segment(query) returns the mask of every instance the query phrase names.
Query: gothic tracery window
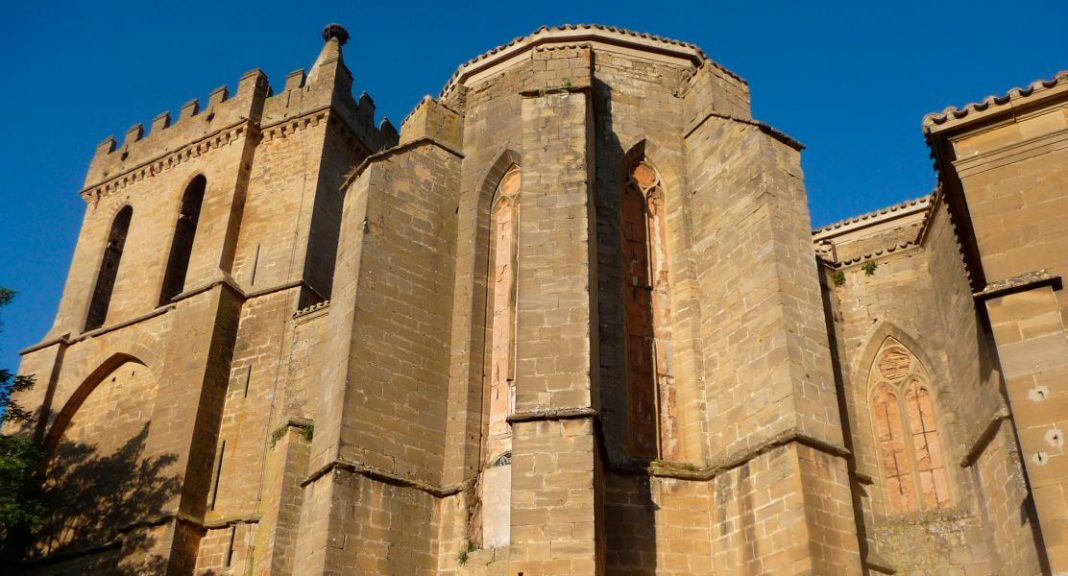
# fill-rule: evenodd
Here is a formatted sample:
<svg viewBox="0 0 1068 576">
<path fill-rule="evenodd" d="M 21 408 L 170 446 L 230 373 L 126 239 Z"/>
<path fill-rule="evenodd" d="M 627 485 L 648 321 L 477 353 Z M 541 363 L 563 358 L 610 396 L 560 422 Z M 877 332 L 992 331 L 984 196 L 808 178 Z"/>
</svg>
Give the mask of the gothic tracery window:
<svg viewBox="0 0 1068 576">
<path fill-rule="evenodd" d="M 622 218 L 622 254 L 624 262 L 624 297 L 626 340 L 629 447 L 632 455 L 643 458 L 669 457 L 671 450 L 665 450 L 671 419 L 670 402 L 663 402 L 673 392 L 671 362 L 671 312 L 667 232 L 664 195 L 659 172 L 645 160 L 634 163 L 628 171 L 621 198 Z"/>
<path fill-rule="evenodd" d="M 932 399 L 927 371 L 911 351 L 895 339 L 887 337 L 873 362 L 869 375 L 870 402 L 873 426 L 886 497 L 887 513 L 901 513 L 946 508 L 952 504 L 949 492 L 947 471 L 944 462 L 934 403 Z"/>
</svg>

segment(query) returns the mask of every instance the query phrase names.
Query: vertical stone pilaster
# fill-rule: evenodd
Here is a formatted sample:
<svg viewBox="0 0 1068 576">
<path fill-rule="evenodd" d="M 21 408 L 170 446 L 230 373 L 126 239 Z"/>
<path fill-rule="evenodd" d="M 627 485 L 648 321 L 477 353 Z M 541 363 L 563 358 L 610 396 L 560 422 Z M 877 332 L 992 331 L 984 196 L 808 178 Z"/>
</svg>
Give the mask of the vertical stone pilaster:
<svg viewBox="0 0 1068 576">
<path fill-rule="evenodd" d="M 168 368 L 167 378 L 161 381 L 151 421 L 154 432 L 149 438 L 147 453 L 174 454 L 175 462 L 172 469 L 180 478 L 181 490 L 164 509 L 177 512 L 183 517 L 203 521 L 213 474 L 213 466 L 228 380 L 241 296 L 225 285 L 219 285 L 205 292 L 186 298 L 177 304 L 164 363 Z M 176 574 L 192 573 L 200 532 L 177 520 L 171 522 L 166 533 L 157 545 L 160 554 L 167 558 L 169 569 Z"/>
<path fill-rule="evenodd" d="M 597 503 L 597 459 L 594 430 L 595 400 L 592 377 L 595 348 L 596 304 L 589 232 L 595 215 L 592 211 L 589 142 L 590 97 L 586 91 L 559 90 L 525 95 L 522 104 L 524 170 L 522 183 L 518 257 L 516 412 L 512 418 L 513 440 L 511 535 L 509 574 L 596 574 L 604 571 L 598 548 L 600 521 Z"/>
<path fill-rule="evenodd" d="M 1065 452 L 1065 431 L 1068 427 L 1068 339 L 1057 298 L 1052 288 L 1048 285 L 988 299 L 986 305 L 995 340 L 1015 425 L 1052 574 L 1068 573 L 1068 456 Z"/>
</svg>

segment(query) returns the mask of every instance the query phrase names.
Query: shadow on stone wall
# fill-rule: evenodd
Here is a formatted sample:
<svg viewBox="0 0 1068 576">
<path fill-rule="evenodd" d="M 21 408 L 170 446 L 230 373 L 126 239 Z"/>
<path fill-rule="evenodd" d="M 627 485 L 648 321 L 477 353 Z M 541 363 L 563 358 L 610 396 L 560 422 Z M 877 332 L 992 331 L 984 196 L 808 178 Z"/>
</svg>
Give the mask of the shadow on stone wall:
<svg viewBox="0 0 1068 576">
<path fill-rule="evenodd" d="M 146 424 L 111 454 L 102 454 L 92 445 L 62 440 L 48 464 L 44 482 L 40 490 L 47 510 L 42 525 L 30 535 L 22 535 L 9 552 L 9 557 L 22 557 L 15 567 L 15 573 L 56 575 L 93 574 L 129 575 L 162 574 L 167 571 L 167 560 L 160 555 L 159 538 L 172 520 L 166 508 L 182 488 L 180 480 L 170 469 L 177 460 L 176 455 L 145 456 L 145 446 L 150 426 Z"/>
</svg>

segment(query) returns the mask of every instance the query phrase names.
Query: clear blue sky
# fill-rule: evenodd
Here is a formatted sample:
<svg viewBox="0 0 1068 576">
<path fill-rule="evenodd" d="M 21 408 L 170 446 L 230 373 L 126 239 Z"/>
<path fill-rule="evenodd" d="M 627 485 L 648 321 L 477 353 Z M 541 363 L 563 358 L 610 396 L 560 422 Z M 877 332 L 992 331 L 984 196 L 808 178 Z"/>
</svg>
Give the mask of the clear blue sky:
<svg viewBox="0 0 1068 576">
<path fill-rule="evenodd" d="M 424 94 L 436 94 L 457 65 L 479 53 L 547 24 L 604 23 L 693 42 L 750 83 L 754 115 L 805 143 L 804 165 L 814 224 L 819 225 L 929 192 L 935 180 L 919 126 L 923 114 L 1001 93 L 1068 68 L 1068 1 L 1034 0 L 1027 2 L 757 2 L 588 2 L 545 0 L 534 2 L 289 2 L 266 0 L 253 3 L 93 2 L 60 0 L 49 2 L 9 2 L 0 21 L 0 109 L 3 115 L 0 167 L 4 235 L 0 236 L 0 284 L 20 291 L 15 303 L 2 313 L 5 325 L 0 336 L 0 366 L 15 368 L 18 350 L 39 341 L 52 323 L 85 205 L 77 194 L 96 144 L 111 133 L 119 136 L 136 121 L 147 124 L 157 115 L 225 84 L 233 88 L 243 71 L 259 66 L 279 86 L 287 72 L 310 65 L 321 46 L 320 31 L 325 23 L 341 22 L 352 34 L 345 56 L 355 78 L 355 90 L 372 94 L 379 112 L 398 123 Z"/>
</svg>

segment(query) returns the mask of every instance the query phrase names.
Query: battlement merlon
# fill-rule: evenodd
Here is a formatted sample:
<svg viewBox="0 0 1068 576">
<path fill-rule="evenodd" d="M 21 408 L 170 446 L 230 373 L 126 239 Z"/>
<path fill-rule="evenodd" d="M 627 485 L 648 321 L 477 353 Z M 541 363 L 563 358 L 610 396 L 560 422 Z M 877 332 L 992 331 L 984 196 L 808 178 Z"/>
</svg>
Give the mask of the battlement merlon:
<svg viewBox="0 0 1068 576">
<path fill-rule="evenodd" d="M 369 152 L 393 145 L 397 142 L 396 131 L 387 122 L 385 131 L 376 127 L 374 119 L 375 107 L 372 99 L 364 93 L 357 101 L 352 94 L 352 75 L 345 65 L 341 47 L 348 38 L 348 34 L 340 25 L 332 24 L 323 30 L 324 46 L 307 75 L 301 69 L 287 75 L 283 90 L 275 94 L 262 70 L 254 69 L 244 74 L 238 82 L 236 93 L 231 97 L 226 86 L 215 89 L 208 97 L 207 105 L 202 110 L 198 99 L 191 100 L 180 108 L 177 121 L 172 122 L 170 111 L 155 116 L 147 135 L 140 124 L 133 125 L 120 145 L 111 135 L 98 145 L 85 179 L 82 196 L 87 197 L 91 189 L 111 179 L 145 167 L 187 147 L 247 123 L 252 125 L 247 133 L 328 109 L 349 129 Z"/>
<path fill-rule="evenodd" d="M 172 123 L 170 112 L 164 112 L 154 117 L 147 135 L 139 122 L 127 131 L 122 143 L 117 146 L 114 137 L 108 137 L 98 146 L 86 176 L 84 187 L 88 189 L 109 179 L 137 168 L 235 125 L 258 118 L 269 93 L 267 78 L 262 71 L 255 69 L 244 74 L 239 81 L 236 93 L 232 97 L 225 85 L 210 92 L 206 107 L 201 111 L 198 99 L 191 100 L 180 108 L 177 121 Z"/>
</svg>

